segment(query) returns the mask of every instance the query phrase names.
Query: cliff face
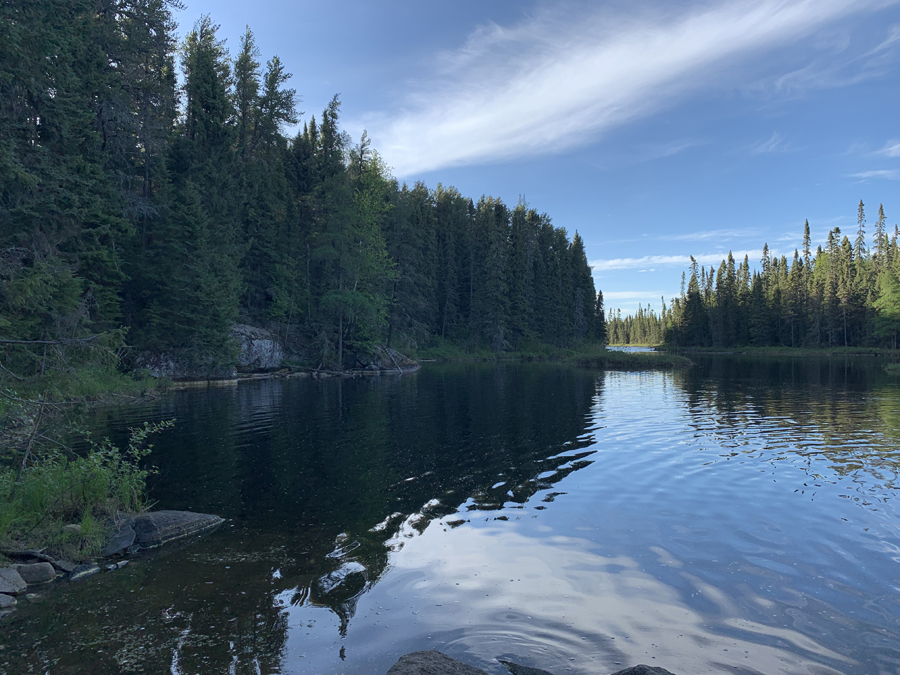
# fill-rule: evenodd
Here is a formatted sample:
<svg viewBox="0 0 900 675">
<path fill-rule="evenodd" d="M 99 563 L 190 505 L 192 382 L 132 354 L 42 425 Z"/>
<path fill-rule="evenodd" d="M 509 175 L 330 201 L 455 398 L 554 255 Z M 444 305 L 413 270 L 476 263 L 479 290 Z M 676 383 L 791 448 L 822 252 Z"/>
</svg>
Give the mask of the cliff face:
<svg viewBox="0 0 900 675">
<path fill-rule="evenodd" d="M 275 334 L 265 329 L 243 324 L 237 324 L 232 328 L 231 335 L 239 341 L 240 349 L 238 360 L 238 369 L 244 371 L 272 370 L 281 367 L 284 356 L 284 350 L 282 345 Z"/>
<path fill-rule="evenodd" d="M 160 353 L 144 352 L 135 359 L 135 368 L 147 370 L 153 377 L 166 377 L 177 381 L 232 380 L 243 374 L 275 371 L 285 367 L 286 356 L 293 363 L 315 362 L 309 353 L 311 346 L 295 335 L 290 336 L 286 345 L 276 332 L 259 327 L 243 324 L 237 324 L 232 327 L 231 334 L 237 348 L 236 366 L 220 366 L 195 357 L 191 358 L 174 353 Z M 397 374 L 418 370 L 419 364 L 391 348 L 377 345 L 370 349 L 348 350 L 345 359 L 345 368 L 351 372 L 361 371 L 368 374 Z"/>
</svg>

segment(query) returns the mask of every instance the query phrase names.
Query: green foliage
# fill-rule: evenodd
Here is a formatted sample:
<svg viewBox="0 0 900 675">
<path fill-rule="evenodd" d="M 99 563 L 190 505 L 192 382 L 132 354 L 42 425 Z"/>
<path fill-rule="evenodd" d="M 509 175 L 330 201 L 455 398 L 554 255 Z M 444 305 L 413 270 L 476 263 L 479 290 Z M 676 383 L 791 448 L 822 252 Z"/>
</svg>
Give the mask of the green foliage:
<svg viewBox="0 0 900 675">
<path fill-rule="evenodd" d="M 142 460 L 150 453 L 152 446 L 146 443 L 149 436 L 173 425 L 172 420 L 152 425 L 147 423 L 133 430 L 126 449 L 116 448 L 108 439 L 95 443 L 83 455 L 72 455 L 62 450 L 48 452 L 23 470 L 13 466 L 0 466 L 0 543 L 26 548 L 38 545 L 78 558 L 97 554 L 110 525 L 118 515 L 142 511 L 148 507 L 146 496 L 146 480 L 150 470 L 141 467 Z M 65 525 L 79 525 L 81 531 L 73 531 Z"/>
<path fill-rule="evenodd" d="M 181 6 L 176 0 L 118 0 L 107 2 L 51 0 L 0 5 L 0 281 L 0 329 L 5 337 L 42 344 L 105 336 L 105 355 L 126 344 L 205 368 L 234 365 L 237 353 L 229 332 L 234 322 L 279 323 L 280 334 L 298 336 L 329 366 L 342 368 L 344 352 L 384 341 L 412 350 L 438 337 L 498 353 L 535 341 L 565 349 L 604 332 L 597 324 L 596 295 L 582 242 L 522 202 L 511 210 L 500 199 L 484 196 L 476 204 L 453 189 L 399 186 L 364 134 L 356 146 L 340 128 L 338 96 L 292 140 L 282 132 L 298 121 L 297 96 L 277 55 L 264 62 L 248 27 L 232 59 L 209 15 L 201 18 L 178 46 L 172 10 Z M 4 348 L 0 361 L 8 370 L 0 379 L 44 375 L 50 361 L 73 368 L 112 365 L 99 353 L 66 345 L 66 349 Z"/>
</svg>

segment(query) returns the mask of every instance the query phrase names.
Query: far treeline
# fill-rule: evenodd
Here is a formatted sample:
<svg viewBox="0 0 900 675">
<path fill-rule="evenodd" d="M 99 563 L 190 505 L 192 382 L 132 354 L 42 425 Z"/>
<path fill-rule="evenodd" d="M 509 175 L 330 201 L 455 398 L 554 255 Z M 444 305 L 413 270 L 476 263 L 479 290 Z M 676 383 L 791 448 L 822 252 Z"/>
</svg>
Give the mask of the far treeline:
<svg viewBox="0 0 900 675">
<path fill-rule="evenodd" d="M 553 225 L 549 217 L 521 203 L 512 208 L 495 198 L 468 199 L 452 188 L 399 184 L 364 135 L 357 143 L 340 130 L 338 97 L 290 139 L 284 132 L 298 123 L 297 98 L 278 56 L 263 63 L 249 28 L 232 58 L 208 16 L 200 21 L 179 46 L 172 14 L 178 0 L 38 0 L 0 4 L 0 313 L 2 378 L 26 379 L 45 368 L 50 350 L 92 339 L 124 354 L 142 351 L 171 354 L 196 364 L 225 365 L 237 357 L 230 330 L 238 321 L 276 329 L 328 366 L 342 368 L 346 351 L 385 342 L 401 349 L 443 340 L 470 349 L 513 350 L 540 344 L 567 347 L 602 336 L 605 325 L 581 238 Z"/>
<path fill-rule="evenodd" d="M 900 330 L 900 254 L 897 225 L 889 234 L 883 209 L 880 205 L 871 246 L 867 245 L 864 203 L 859 202 L 856 238 L 852 241 L 836 227 L 829 232 L 826 245 L 812 253 L 808 220 L 804 225 L 803 251 L 794 251 L 793 259 L 771 257 L 765 244 L 759 270 L 752 271 L 747 256 L 738 266 L 731 254 L 717 268 L 700 268 L 692 256 L 691 275 L 686 285 L 683 273 L 681 293 L 667 309 L 664 301 L 660 313 L 641 307 L 635 315 L 623 317 L 619 311 L 611 312 L 607 327 L 610 344 L 667 344 L 674 347 L 782 346 L 787 347 L 880 347 L 897 349 Z"/>
</svg>

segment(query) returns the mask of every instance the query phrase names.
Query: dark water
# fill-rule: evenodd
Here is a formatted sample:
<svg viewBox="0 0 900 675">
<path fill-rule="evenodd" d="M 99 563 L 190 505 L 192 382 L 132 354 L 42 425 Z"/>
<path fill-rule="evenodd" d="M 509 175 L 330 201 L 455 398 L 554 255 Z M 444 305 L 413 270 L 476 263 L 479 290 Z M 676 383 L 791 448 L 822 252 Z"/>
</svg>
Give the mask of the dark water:
<svg viewBox="0 0 900 675">
<path fill-rule="evenodd" d="M 58 588 L 0 625 L 0 672 L 383 674 L 403 652 L 433 647 L 499 674 L 496 657 L 507 657 L 557 673 L 604 674 L 641 661 L 680 673 L 746 673 L 875 674 L 900 672 L 900 514 L 895 501 L 900 485 L 900 379 L 883 374 L 880 362 L 708 358 L 688 373 L 602 373 L 550 365 L 431 366 L 410 377 L 340 381 L 261 381 L 227 389 L 181 392 L 143 408 L 109 411 L 95 423 L 117 435 L 140 420 L 177 418 L 176 427 L 156 438 L 153 496 L 159 508 L 188 508 L 227 516 L 227 526 L 199 542 L 132 562 L 124 569 Z"/>
</svg>

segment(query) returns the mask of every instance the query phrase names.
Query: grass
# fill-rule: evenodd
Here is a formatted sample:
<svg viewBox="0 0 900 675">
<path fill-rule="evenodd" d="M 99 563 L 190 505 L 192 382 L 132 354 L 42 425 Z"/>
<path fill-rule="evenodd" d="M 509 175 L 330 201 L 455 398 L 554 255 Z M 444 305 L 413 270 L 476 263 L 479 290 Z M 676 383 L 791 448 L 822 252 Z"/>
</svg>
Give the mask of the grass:
<svg viewBox="0 0 900 675">
<path fill-rule="evenodd" d="M 893 363 L 886 365 L 884 369 L 889 373 L 896 375 L 900 375 L 900 363 Z"/>
<path fill-rule="evenodd" d="M 496 353 L 486 349 L 469 351 L 457 344 L 446 342 L 439 342 L 426 348 L 417 350 L 412 356 L 420 361 L 431 360 L 446 362 L 455 361 L 525 361 L 573 363 L 583 367 L 636 370 L 681 368 L 693 365 L 688 358 L 676 354 L 664 353 L 632 353 L 608 350 L 595 343 L 586 343 L 574 348 L 559 348 L 541 343 L 525 343 L 516 351 Z"/>
</svg>

